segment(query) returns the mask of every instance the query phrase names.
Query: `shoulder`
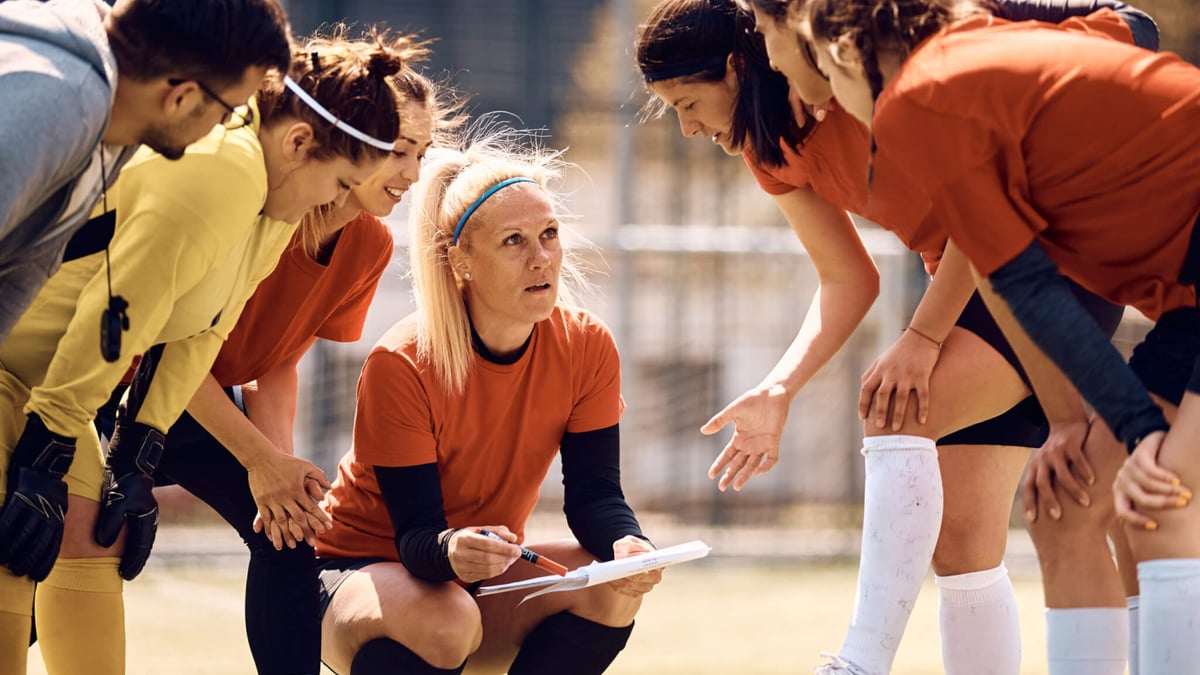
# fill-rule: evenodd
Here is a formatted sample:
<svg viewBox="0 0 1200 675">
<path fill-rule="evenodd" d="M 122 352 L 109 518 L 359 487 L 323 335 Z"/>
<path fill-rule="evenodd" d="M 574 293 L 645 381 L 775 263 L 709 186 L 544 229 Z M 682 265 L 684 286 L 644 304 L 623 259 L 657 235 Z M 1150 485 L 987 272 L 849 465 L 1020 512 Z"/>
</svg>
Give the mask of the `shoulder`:
<svg viewBox="0 0 1200 675">
<path fill-rule="evenodd" d="M 347 257 L 354 261 L 350 264 L 379 266 L 379 262 L 384 265 L 391 260 L 394 253 L 394 238 L 390 227 L 378 218 L 364 211 L 345 226 L 343 235 L 352 255 Z"/>
<path fill-rule="evenodd" d="M 613 333 L 604 321 L 589 311 L 577 308 L 557 306 L 547 321 L 557 339 L 572 356 L 572 360 L 579 364 L 599 360 L 616 360 L 617 348 Z"/>
<path fill-rule="evenodd" d="M 381 336 L 372 349 L 368 358 L 372 358 L 378 355 L 382 358 L 387 358 L 387 355 L 398 357 L 402 360 L 410 362 L 415 366 L 417 358 L 417 314 L 413 313 L 400 320 L 389 329 Z"/>
</svg>

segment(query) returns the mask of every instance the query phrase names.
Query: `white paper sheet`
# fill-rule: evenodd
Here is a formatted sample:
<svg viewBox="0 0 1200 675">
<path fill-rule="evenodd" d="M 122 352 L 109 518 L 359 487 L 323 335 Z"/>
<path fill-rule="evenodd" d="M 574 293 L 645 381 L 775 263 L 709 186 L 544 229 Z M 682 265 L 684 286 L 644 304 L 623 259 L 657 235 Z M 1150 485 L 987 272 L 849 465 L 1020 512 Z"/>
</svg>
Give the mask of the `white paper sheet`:
<svg viewBox="0 0 1200 675">
<path fill-rule="evenodd" d="M 525 597 L 521 602 L 547 593 L 574 590 L 608 582 L 676 564 L 705 557 L 711 549 L 708 545 L 699 540 L 689 542 L 626 558 L 604 562 L 595 562 L 568 572 L 565 576 L 549 575 L 503 584 L 481 587 L 476 595 L 482 596 L 524 589 L 541 588 Z"/>
</svg>

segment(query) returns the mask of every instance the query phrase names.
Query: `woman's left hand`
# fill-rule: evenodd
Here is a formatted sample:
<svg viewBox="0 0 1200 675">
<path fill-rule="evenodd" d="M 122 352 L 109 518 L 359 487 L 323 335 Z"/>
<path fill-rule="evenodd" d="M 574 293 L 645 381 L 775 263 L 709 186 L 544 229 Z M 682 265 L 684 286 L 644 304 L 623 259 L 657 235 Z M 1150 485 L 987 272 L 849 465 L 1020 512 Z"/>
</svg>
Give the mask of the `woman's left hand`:
<svg viewBox="0 0 1200 675">
<path fill-rule="evenodd" d="M 1121 468 L 1113 485 L 1114 496 L 1117 516 L 1129 525 L 1149 531 L 1157 530 L 1157 524 L 1150 516 L 1154 511 L 1170 508 L 1180 508 L 1189 504 L 1192 497 L 1190 489 L 1182 485 L 1177 475 L 1158 465 L 1157 457 L 1166 436 L 1165 432 L 1159 431 L 1150 434 L 1137 446 Z"/>
<path fill-rule="evenodd" d="M 613 588 L 622 594 L 638 598 L 648 592 L 662 580 L 662 569 L 660 568 L 610 582 Z M 628 535 L 613 543 L 614 559 L 620 559 L 654 551 L 654 547 L 644 540 L 632 535 Z"/>
<path fill-rule="evenodd" d="M 895 344 L 877 358 L 863 375 L 858 406 L 859 418 L 880 429 L 891 427 L 892 432 L 899 432 L 903 426 L 913 393 L 915 392 L 917 412 L 916 419 L 923 424 L 928 421 L 930 405 L 929 385 L 932 373 L 940 355 L 940 345 L 935 343 L 911 330 L 905 330 Z"/>
</svg>

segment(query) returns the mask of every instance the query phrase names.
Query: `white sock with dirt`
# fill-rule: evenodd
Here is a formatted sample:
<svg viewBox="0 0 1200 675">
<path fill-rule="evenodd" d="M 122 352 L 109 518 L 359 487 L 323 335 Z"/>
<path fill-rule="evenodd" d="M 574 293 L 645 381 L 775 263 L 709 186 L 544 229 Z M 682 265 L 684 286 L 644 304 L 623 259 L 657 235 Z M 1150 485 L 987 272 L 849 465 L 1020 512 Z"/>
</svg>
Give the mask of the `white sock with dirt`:
<svg viewBox="0 0 1200 675">
<path fill-rule="evenodd" d="M 941 524 L 943 501 L 941 478 L 935 442 L 927 438 L 904 435 L 865 437 L 862 453 L 866 457 L 863 536 L 855 607 L 849 631 L 839 655 L 866 675 L 885 675 L 889 672 L 906 625 L 930 565 Z"/>
</svg>

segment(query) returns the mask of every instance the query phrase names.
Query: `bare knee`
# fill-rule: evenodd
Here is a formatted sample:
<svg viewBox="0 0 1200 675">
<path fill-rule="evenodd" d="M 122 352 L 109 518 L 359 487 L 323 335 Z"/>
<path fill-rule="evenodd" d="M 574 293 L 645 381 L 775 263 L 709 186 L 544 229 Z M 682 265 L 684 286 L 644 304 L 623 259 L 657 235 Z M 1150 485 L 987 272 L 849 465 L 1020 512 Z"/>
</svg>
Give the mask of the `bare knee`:
<svg viewBox="0 0 1200 675">
<path fill-rule="evenodd" d="M 401 620 L 384 618 L 388 637 L 403 644 L 435 668 L 449 669 L 457 667 L 479 648 L 482 640 L 482 624 L 478 607 L 472 597 L 453 584 L 444 584 L 435 600 L 437 612 L 415 630 L 407 618 Z"/>
<path fill-rule="evenodd" d="M 933 571 L 940 576 L 951 576 L 995 568 L 1002 563 L 1007 540 L 1007 522 L 1000 526 L 987 523 L 974 522 L 963 514 L 958 513 L 952 514 L 948 513 L 943 516 L 942 527 L 932 560 Z"/>
<path fill-rule="evenodd" d="M 634 619 L 641 604 L 642 596 L 635 597 L 618 592 L 609 585 L 606 584 L 592 587 L 578 593 L 576 602 L 568 609 L 578 616 L 603 625 L 613 627 L 627 627 Z"/>
</svg>

